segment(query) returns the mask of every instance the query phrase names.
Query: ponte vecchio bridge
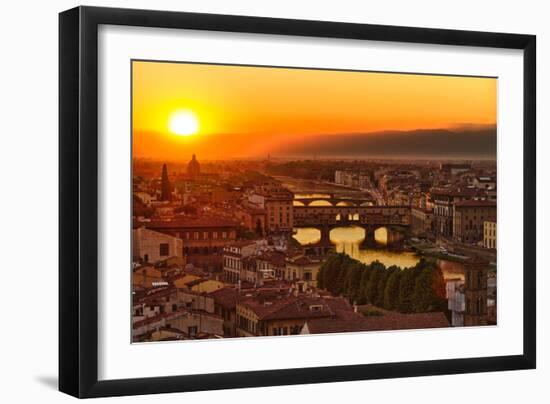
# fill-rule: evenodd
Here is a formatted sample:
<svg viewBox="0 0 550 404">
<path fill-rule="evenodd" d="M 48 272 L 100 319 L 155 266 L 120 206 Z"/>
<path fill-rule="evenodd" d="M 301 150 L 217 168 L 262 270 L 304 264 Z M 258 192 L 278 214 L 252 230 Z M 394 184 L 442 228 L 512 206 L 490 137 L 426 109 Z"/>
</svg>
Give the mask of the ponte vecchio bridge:
<svg viewBox="0 0 550 404">
<path fill-rule="evenodd" d="M 315 197 L 295 197 L 293 200 L 295 206 L 371 206 L 375 204 L 375 200 L 369 196 L 348 196 L 341 196 L 334 194 L 327 194 L 327 196 Z M 323 205 L 319 204 L 322 203 Z"/>
<path fill-rule="evenodd" d="M 319 229 L 321 234 L 320 245 L 330 245 L 330 231 L 337 227 L 352 225 L 362 227 L 365 231 L 365 239 L 364 244 L 371 245 L 375 244 L 374 235 L 376 230 L 383 227 L 391 229 L 400 228 L 407 229 L 410 225 L 410 206 L 345 206 L 340 205 L 336 206 L 294 206 L 293 211 L 294 227 L 311 227 Z M 403 235 L 388 230 L 388 245 L 401 240 Z"/>
</svg>

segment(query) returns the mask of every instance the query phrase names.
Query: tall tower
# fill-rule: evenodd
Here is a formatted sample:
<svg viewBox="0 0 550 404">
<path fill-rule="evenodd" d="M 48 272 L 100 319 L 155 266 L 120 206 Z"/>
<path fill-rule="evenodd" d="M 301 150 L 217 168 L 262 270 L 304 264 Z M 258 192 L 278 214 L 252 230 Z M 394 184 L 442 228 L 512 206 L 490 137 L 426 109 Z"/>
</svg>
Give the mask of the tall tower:
<svg viewBox="0 0 550 404">
<path fill-rule="evenodd" d="M 465 276 L 464 292 L 465 296 L 464 326 L 472 326 L 487 325 L 487 284 L 488 262 L 476 258 L 472 258 L 464 264 Z"/>
<path fill-rule="evenodd" d="M 172 196 L 171 193 L 171 187 L 168 176 L 167 165 L 163 164 L 162 170 L 161 185 L 161 201 L 171 201 Z"/>
<path fill-rule="evenodd" d="M 196 158 L 195 154 L 192 155 L 192 160 L 188 163 L 187 172 L 190 178 L 195 179 L 200 176 L 200 165 Z"/>
</svg>

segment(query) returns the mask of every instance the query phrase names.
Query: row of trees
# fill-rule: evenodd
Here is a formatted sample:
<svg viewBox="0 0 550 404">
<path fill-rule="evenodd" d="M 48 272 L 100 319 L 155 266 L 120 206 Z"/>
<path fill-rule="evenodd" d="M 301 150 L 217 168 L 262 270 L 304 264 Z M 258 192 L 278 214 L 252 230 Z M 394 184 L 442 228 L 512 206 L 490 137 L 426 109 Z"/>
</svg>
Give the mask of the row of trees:
<svg viewBox="0 0 550 404">
<path fill-rule="evenodd" d="M 442 311 L 446 309 L 445 284 L 441 271 L 434 262 L 423 258 L 413 267 L 403 269 L 396 266 L 387 267 L 378 261 L 367 264 L 362 263 L 342 253 L 330 255 L 321 267 L 318 276 L 318 287 L 327 290 L 336 295 L 344 296 L 357 304 L 365 304 L 369 303 L 385 309 L 406 313 L 421 312 Z"/>
</svg>

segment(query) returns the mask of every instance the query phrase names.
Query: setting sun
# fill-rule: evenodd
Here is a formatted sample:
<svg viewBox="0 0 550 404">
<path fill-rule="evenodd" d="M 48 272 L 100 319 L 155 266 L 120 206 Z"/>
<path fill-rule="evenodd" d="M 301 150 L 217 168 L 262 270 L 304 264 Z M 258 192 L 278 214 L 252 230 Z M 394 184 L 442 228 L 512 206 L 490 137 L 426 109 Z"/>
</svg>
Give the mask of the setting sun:
<svg viewBox="0 0 550 404">
<path fill-rule="evenodd" d="M 193 135 L 197 133 L 199 129 L 199 122 L 196 116 L 193 112 L 186 110 L 181 110 L 183 111 L 178 111 L 172 114 L 170 118 L 169 125 L 170 130 L 175 134 L 181 136 L 189 136 Z"/>
</svg>

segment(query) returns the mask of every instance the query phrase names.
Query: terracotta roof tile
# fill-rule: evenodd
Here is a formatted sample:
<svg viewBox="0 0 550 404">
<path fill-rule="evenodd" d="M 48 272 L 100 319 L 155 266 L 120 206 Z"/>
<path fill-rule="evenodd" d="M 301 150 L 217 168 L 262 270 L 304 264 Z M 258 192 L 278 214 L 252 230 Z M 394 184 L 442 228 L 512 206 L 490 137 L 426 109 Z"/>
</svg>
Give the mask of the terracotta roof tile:
<svg viewBox="0 0 550 404">
<path fill-rule="evenodd" d="M 455 202 L 454 206 L 457 207 L 496 207 L 496 201 L 486 200 L 466 200 L 462 201 L 459 201 Z"/>
<path fill-rule="evenodd" d="M 239 292 L 234 288 L 228 287 L 218 289 L 208 294 L 209 297 L 213 298 L 216 303 L 227 309 L 234 309 L 236 305 L 237 300 L 239 296 Z"/>
<path fill-rule="evenodd" d="M 349 312 L 338 312 L 336 318 L 313 319 L 307 321 L 307 325 L 309 332 L 313 334 L 320 333 L 352 332 L 369 331 L 399 330 L 410 329 L 419 329 L 449 327 L 450 325 L 446 317 L 443 312 L 404 314 L 394 312 L 380 316 L 373 316 L 365 317 L 357 313 L 349 314 Z"/>
<path fill-rule="evenodd" d="M 142 222 L 134 221 L 134 228 L 142 226 L 146 227 L 148 229 L 162 229 L 185 228 L 199 228 L 222 227 L 235 227 L 239 225 L 236 221 L 224 218 L 203 216 L 204 217 L 193 217 L 185 218 L 179 217 L 168 220 L 154 220 Z"/>
</svg>

